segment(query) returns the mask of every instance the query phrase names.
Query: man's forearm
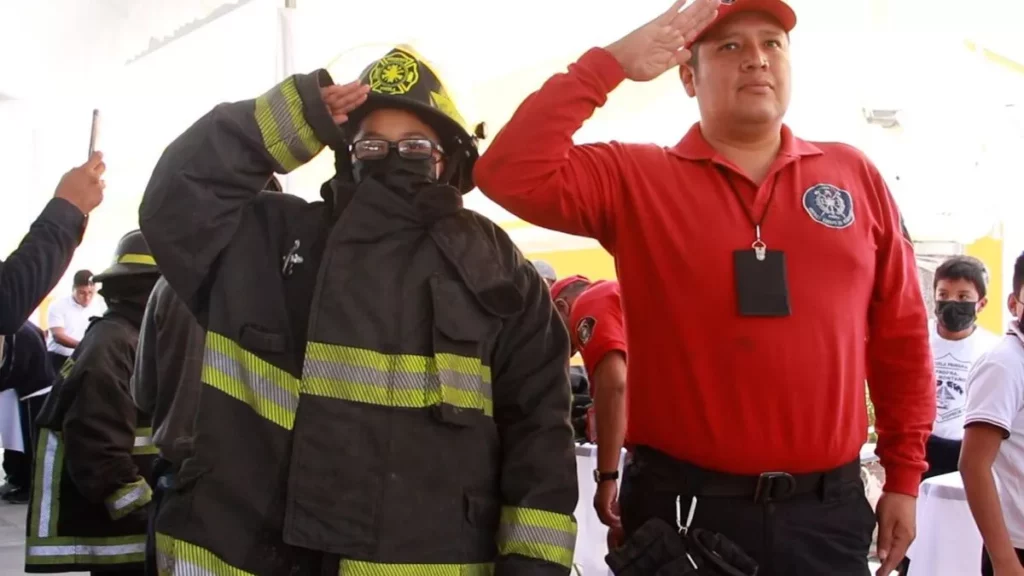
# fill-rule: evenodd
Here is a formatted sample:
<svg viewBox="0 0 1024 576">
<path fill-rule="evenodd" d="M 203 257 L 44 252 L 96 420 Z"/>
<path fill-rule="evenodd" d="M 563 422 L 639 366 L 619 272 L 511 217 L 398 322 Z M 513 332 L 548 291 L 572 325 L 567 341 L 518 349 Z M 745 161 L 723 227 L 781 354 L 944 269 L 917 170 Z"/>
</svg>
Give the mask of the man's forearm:
<svg viewBox="0 0 1024 576">
<path fill-rule="evenodd" d="M 1017 561 L 1016 552 L 1011 542 L 1002 513 L 1001 506 L 994 478 L 990 468 L 976 463 L 964 463 L 961 468 L 968 504 L 984 541 L 985 546 L 994 563 L 998 564 L 1010 561 Z"/>
<path fill-rule="evenodd" d="M 605 389 L 598 387 L 594 400 L 597 423 L 598 467 L 599 471 L 609 471 L 618 470 L 621 452 L 625 438 L 626 419 L 625 406 L 625 387 L 610 386 Z"/>
<path fill-rule="evenodd" d="M 55 341 L 59 344 L 65 347 L 70 348 L 77 348 L 80 342 L 80 341 L 73 338 L 69 337 L 62 333 L 60 334 L 54 332 L 53 335 Z"/>
</svg>

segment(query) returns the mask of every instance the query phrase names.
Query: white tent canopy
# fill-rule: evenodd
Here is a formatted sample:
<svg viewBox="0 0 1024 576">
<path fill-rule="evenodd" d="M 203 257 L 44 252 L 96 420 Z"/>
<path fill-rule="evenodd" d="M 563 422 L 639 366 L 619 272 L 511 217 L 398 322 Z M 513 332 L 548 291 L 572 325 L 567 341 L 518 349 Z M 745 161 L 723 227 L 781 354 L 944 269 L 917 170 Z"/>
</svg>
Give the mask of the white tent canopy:
<svg viewBox="0 0 1024 576">
<path fill-rule="evenodd" d="M 0 10 L 0 95 L 0 117 L 6 135 L 0 153 L 13 166 L 10 186 L 26 200 L 0 215 L 0 248 L 13 246 L 67 168 L 83 160 L 92 106 L 104 113 L 100 141 L 109 165 L 107 199 L 92 219 L 86 241 L 73 264 L 100 267 L 119 236 L 136 225 L 137 203 L 153 166 L 166 144 L 216 103 L 256 96 L 288 73 L 328 66 L 339 82 L 353 78 L 368 61 L 398 43 L 411 43 L 440 69 L 465 117 L 487 122 L 493 135 L 523 98 L 591 46 L 607 44 L 669 5 L 666 0 L 597 3 L 586 0 L 525 0 L 504 11 L 477 0 L 449 0 L 440 11 L 437 4 L 400 0 L 385 3 L 297 0 L 297 9 L 286 9 L 282 0 L 38 0 L 3 4 Z M 1024 20 L 1019 1 L 999 0 L 1004 18 L 932 10 L 926 20 L 905 1 L 830 2 L 790 0 L 801 20 L 793 35 L 794 95 L 788 122 L 804 138 L 848 142 L 865 149 L 888 178 L 914 235 L 969 241 L 987 232 L 1000 214 L 990 208 L 1024 196 L 1006 176 L 1008 149 L 1021 149 L 1021 125 L 1005 121 L 1009 103 L 1024 109 L 1024 87 L 987 73 L 963 47 L 966 37 L 981 43 L 993 23 Z M 697 117 L 695 104 L 685 97 L 673 73 L 649 84 L 624 84 L 576 137 L 578 142 L 617 139 L 673 144 Z M 288 179 L 289 191 L 313 200 L 333 169 L 329 151 Z M 901 109 L 902 130 L 884 130 L 866 123 L 862 109 Z M 512 218 L 474 191 L 466 204 L 503 223 Z M 516 240 L 536 246 L 562 245 L 568 238 L 523 230 Z M 1010 28 L 990 44 L 1007 56 L 1024 55 Z M 942 178 L 929 177 L 937 164 L 943 166 Z"/>
</svg>

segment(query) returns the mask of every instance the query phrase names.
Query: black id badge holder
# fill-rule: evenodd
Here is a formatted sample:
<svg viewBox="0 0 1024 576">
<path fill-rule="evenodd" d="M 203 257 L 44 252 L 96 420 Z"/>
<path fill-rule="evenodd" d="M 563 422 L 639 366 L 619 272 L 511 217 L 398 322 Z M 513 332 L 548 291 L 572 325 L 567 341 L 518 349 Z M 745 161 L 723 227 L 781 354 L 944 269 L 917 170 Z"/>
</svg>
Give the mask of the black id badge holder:
<svg viewBox="0 0 1024 576">
<path fill-rule="evenodd" d="M 777 250 L 768 250 L 765 244 L 760 237 L 760 226 L 757 226 L 757 237 L 750 249 L 738 250 L 733 253 L 735 285 L 740 316 L 753 317 L 785 317 L 791 314 L 788 288 L 785 253 Z"/>
</svg>

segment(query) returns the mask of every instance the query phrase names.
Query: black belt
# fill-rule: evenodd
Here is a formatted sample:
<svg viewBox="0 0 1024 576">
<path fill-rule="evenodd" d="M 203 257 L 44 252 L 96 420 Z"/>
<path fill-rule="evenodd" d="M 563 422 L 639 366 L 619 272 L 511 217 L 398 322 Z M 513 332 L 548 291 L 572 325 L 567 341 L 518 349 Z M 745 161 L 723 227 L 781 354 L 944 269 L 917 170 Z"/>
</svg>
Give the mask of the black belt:
<svg viewBox="0 0 1024 576">
<path fill-rule="evenodd" d="M 687 496 L 729 498 L 749 498 L 759 504 L 789 499 L 801 495 L 816 493 L 823 499 L 828 499 L 835 489 L 848 484 L 861 482 L 861 465 L 858 459 L 828 471 L 821 472 L 794 474 L 780 471 L 763 473 L 758 475 L 740 475 L 706 469 L 671 457 L 647 446 L 636 446 L 633 456 L 633 461 L 642 473 L 650 473 L 659 477 L 658 485 L 671 484 L 673 489 Z"/>
</svg>

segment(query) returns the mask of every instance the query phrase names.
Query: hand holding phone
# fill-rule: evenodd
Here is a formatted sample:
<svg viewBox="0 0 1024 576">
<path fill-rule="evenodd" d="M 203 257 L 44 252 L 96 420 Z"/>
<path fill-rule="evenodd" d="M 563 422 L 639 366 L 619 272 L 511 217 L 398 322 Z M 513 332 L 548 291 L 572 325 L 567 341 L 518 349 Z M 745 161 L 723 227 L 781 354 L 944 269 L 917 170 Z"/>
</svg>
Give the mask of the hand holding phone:
<svg viewBox="0 0 1024 576">
<path fill-rule="evenodd" d="M 100 114 L 98 109 L 94 109 L 92 115 L 91 133 L 90 138 L 88 158 L 92 158 L 93 154 L 96 150 L 96 146 L 100 120 Z"/>
</svg>

